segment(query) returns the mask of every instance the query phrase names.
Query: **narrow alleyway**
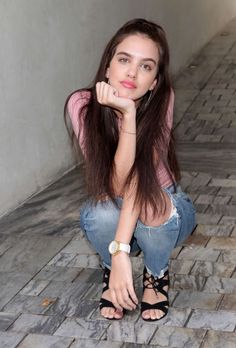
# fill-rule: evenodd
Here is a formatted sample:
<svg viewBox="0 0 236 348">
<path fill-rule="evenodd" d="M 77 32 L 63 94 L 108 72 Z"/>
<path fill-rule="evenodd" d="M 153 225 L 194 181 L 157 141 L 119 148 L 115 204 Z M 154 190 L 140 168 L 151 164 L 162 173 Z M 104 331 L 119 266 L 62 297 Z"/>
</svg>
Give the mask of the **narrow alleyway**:
<svg viewBox="0 0 236 348">
<path fill-rule="evenodd" d="M 151 323 L 144 322 L 141 318 L 138 310 L 129 314 L 121 321 L 107 321 L 100 317 L 98 307 L 101 290 L 102 273 L 97 256 L 90 247 L 80 231 L 78 219 L 78 208 L 84 199 L 83 186 L 77 171 L 73 171 L 30 200 L 16 211 L 0 220 L 0 348 L 132 348 L 146 347 L 179 348 L 236 348 L 236 18 L 211 40 L 185 70 L 180 73 L 175 82 L 176 101 L 175 124 L 178 141 L 178 154 L 182 171 L 182 187 L 190 194 L 196 205 L 198 226 L 193 235 L 180 247 L 175 249 L 170 262 L 171 284 L 170 294 L 171 306 L 168 316 L 159 322 Z M 142 291 L 142 256 L 133 257 L 135 284 L 140 299 Z"/>
</svg>

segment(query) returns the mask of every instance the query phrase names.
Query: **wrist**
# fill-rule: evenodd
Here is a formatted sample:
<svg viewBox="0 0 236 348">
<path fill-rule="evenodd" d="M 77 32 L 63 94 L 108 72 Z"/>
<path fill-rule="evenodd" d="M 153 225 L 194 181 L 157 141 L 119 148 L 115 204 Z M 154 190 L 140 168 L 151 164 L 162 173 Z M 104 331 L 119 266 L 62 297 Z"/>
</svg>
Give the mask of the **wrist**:
<svg viewBox="0 0 236 348">
<path fill-rule="evenodd" d="M 113 256 L 114 256 L 121 252 L 126 252 L 124 253 L 129 254 L 131 249 L 129 244 L 123 243 L 116 240 L 113 240 L 109 245 L 108 249 L 110 254 Z"/>
<path fill-rule="evenodd" d="M 122 251 L 118 251 L 118 252 L 112 255 L 111 254 L 111 259 L 114 260 L 116 259 L 117 260 L 121 257 L 128 256 L 129 258 L 130 254 L 129 253 Z"/>
<path fill-rule="evenodd" d="M 123 118 L 120 125 L 120 131 L 124 130 L 122 131 L 126 132 L 125 131 L 132 133 L 136 133 L 136 119 L 135 117 L 131 118 L 133 117 L 126 117 L 128 118 Z"/>
<path fill-rule="evenodd" d="M 133 109 L 128 110 L 123 113 L 122 122 L 123 120 L 122 124 L 124 121 L 128 121 L 136 119 L 136 110 L 135 108 Z"/>
</svg>

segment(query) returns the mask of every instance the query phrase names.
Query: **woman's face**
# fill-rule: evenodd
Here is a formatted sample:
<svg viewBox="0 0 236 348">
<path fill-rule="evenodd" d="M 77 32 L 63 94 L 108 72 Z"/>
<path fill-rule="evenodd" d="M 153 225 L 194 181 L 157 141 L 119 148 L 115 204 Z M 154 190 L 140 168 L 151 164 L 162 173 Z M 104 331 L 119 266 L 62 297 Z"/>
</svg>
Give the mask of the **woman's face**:
<svg viewBox="0 0 236 348">
<path fill-rule="evenodd" d="M 109 80 L 110 85 L 114 87 L 118 92 L 118 96 L 128 98 L 137 101 L 145 95 L 148 90 L 152 90 L 157 83 L 156 74 L 157 76 L 159 56 L 158 48 L 155 42 L 146 36 L 141 34 L 135 34 L 126 37 L 117 47 L 114 55 L 106 72 L 106 76 Z"/>
</svg>

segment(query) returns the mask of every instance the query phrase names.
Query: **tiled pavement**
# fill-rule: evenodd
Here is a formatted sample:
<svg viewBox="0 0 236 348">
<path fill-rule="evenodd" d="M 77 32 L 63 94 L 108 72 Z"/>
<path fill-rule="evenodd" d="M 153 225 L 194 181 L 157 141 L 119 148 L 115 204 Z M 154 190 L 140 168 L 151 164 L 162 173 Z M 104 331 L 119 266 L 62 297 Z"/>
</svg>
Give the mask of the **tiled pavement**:
<svg viewBox="0 0 236 348">
<path fill-rule="evenodd" d="M 99 316 L 98 305 L 101 289 L 101 278 L 102 274 L 97 256 L 91 249 L 81 233 L 78 222 L 78 208 L 84 198 L 83 185 L 77 172 L 73 171 L 30 200 L 16 211 L 0 220 L 0 348 L 94 348 L 168 347 L 173 348 L 232 348 L 236 346 L 236 158 L 236 19 L 217 35 L 212 40 L 177 78 L 175 83 L 176 97 L 176 109 L 175 124 L 178 137 L 178 151 L 183 173 L 182 186 L 194 199 L 198 213 L 198 228 L 185 244 L 174 251 L 170 262 L 171 280 L 170 298 L 171 304 L 169 315 L 158 323 L 148 323 L 141 320 L 138 310 L 129 314 L 121 321 L 117 322 L 105 320 Z M 142 256 L 133 258 L 135 285 L 140 298 L 141 290 Z"/>
</svg>

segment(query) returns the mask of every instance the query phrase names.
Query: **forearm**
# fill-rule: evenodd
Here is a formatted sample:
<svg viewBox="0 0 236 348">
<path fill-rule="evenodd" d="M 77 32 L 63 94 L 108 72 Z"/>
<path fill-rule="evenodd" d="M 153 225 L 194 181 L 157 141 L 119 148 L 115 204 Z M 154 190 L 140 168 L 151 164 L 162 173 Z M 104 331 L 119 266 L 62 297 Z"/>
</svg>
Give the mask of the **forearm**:
<svg viewBox="0 0 236 348">
<path fill-rule="evenodd" d="M 129 244 L 131 239 L 134 232 L 135 227 L 140 214 L 140 208 L 136 205 L 134 205 L 135 198 L 136 194 L 136 180 L 134 179 L 131 184 L 129 188 L 124 192 L 123 201 L 121 209 L 120 216 L 116 232 L 115 239 L 116 240 L 122 242 L 126 244 Z"/>
<path fill-rule="evenodd" d="M 125 182 L 130 170 L 132 167 L 135 160 L 136 150 L 136 116 L 135 111 L 133 113 L 128 115 L 123 115 L 122 122 L 117 149 L 114 158 L 114 165 L 113 184 L 115 191 L 120 192 L 122 191 Z"/>
</svg>

